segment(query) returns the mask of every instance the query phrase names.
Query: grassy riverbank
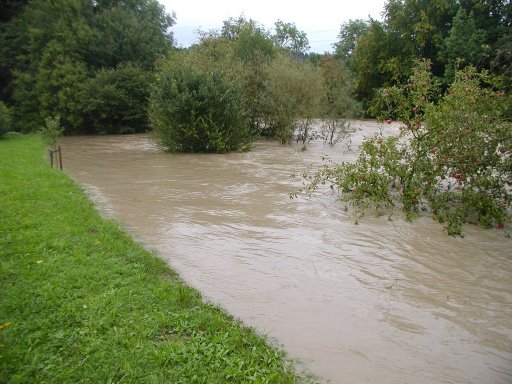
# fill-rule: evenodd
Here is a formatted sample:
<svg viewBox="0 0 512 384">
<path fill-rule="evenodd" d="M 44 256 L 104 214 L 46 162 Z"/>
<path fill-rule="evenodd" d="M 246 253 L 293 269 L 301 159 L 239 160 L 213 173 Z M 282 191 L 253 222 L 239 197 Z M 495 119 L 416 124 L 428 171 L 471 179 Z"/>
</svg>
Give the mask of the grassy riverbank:
<svg viewBox="0 0 512 384">
<path fill-rule="evenodd" d="M 165 263 L 140 247 L 113 222 L 100 217 L 82 190 L 62 172 L 50 169 L 44 159 L 44 147 L 38 137 L 12 137 L 0 140 L 0 383 L 243 383 L 292 383 L 298 381 L 281 352 L 271 347 L 251 330 L 242 326 L 216 307 L 204 304 L 198 292 L 184 285 Z"/>
</svg>

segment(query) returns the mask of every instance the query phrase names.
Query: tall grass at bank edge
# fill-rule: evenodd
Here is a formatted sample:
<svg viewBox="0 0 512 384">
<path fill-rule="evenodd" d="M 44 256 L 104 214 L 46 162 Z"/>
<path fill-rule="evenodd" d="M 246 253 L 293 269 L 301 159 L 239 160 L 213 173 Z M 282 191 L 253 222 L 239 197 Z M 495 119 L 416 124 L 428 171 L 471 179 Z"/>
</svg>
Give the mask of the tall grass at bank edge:
<svg viewBox="0 0 512 384">
<path fill-rule="evenodd" d="M 292 383 L 300 381 L 282 352 L 272 347 L 252 330 L 243 326 L 217 307 L 203 303 L 199 293 L 185 285 L 162 261 L 139 246 L 112 221 L 101 218 L 83 191 L 68 177 L 60 171 L 51 169 L 44 160 L 44 145 L 37 136 L 20 136 L 0 139 L 0 383 Z"/>
</svg>

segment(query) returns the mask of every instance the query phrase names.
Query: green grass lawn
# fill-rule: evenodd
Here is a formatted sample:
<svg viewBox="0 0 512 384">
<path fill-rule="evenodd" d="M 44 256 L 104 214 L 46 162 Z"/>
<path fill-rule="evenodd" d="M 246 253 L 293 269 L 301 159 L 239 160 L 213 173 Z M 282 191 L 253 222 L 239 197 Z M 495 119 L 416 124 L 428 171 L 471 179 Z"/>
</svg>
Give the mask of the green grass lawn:
<svg viewBox="0 0 512 384">
<path fill-rule="evenodd" d="M 48 166 L 42 141 L 36 136 L 16 136 L 0 139 L 0 383 L 292 383 L 300 381 L 282 352 L 215 306 L 204 304 L 199 293 L 185 285 L 165 263 L 138 245 L 112 221 L 101 218 L 84 192 L 65 174 Z"/>
</svg>

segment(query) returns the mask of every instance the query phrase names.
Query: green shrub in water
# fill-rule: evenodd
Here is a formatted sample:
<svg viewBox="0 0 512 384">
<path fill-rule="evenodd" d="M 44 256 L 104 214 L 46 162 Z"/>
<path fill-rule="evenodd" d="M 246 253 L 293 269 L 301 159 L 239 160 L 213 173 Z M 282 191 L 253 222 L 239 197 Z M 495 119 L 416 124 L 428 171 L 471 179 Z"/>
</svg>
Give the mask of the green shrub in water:
<svg viewBox="0 0 512 384">
<path fill-rule="evenodd" d="M 430 212 L 433 217 L 445 225 L 449 235 L 462 235 L 462 223 L 472 223 L 486 227 L 497 226 L 501 229 L 510 219 L 512 172 L 512 125 L 503 114 L 510 100 L 500 86 L 498 79 L 469 67 L 456 73 L 454 82 L 436 104 L 431 100 L 436 98 L 436 88 L 431 76 L 429 62 L 420 62 L 408 84 L 380 90 L 379 110 L 388 123 L 395 119 L 402 123 L 401 134 L 397 137 L 383 137 L 381 133 L 366 138 L 360 148 L 358 160 L 353 163 L 327 164 L 316 172 L 305 173 L 306 185 L 302 190 L 311 194 L 319 185 L 327 183 L 343 193 L 342 199 L 355 208 L 356 218 L 371 207 L 382 213 L 401 208 L 410 219 L 422 211 Z"/>
<path fill-rule="evenodd" d="M 247 110 L 244 104 L 240 86 L 229 78 L 220 68 L 210 65 L 208 61 L 192 55 L 183 55 L 178 53 L 174 55 L 160 65 L 157 75 L 156 85 L 151 90 L 149 116 L 155 139 L 162 147 L 171 152 L 216 152 L 220 153 L 248 149 L 252 140 L 252 136 Z"/>
</svg>

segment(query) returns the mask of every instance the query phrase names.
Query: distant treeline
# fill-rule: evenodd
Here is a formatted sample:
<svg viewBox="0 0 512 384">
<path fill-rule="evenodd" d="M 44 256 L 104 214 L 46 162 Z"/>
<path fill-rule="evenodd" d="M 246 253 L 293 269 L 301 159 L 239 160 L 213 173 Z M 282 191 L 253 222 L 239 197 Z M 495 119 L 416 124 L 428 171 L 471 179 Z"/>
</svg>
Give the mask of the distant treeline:
<svg viewBox="0 0 512 384">
<path fill-rule="evenodd" d="M 352 20 L 341 25 L 339 37 L 331 54 L 309 53 L 308 37 L 292 23 L 277 20 L 272 31 L 245 17 L 227 19 L 219 31 L 199 32 L 199 43 L 187 49 L 176 49 L 170 28 L 177 22 L 174 14 L 168 14 L 156 0 L 6 0 L 0 5 L 0 132 L 8 128 L 23 132 L 37 131 L 48 117 L 59 116 L 66 133 L 127 133 L 147 130 L 158 118 L 149 119 L 151 99 L 155 115 L 166 101 L 160 80 L 179 68 L 168 64 L 173 60 L 196 64 L 202 72 L 195 75 L 199 80 L 214 72 L 217 80 L 205 87 L 210 91 L 220 85 L 244 105 L 242 120 L 255 132 L 287 141 L 299 118 L 325 117 L 334 121 L 363 114 L 371 117 L 371 105 L 377 89 L 399 83 L 409 78 L 417 59 L 424 58 L 431 60 L 434 75 L 443 84 L 451 84 L 456 68 L 470 65 L 487 70 L 502 78 L 504 91 L 510 90 L 512 73 L 512 6 L 509 1 L 443 0 L 389 0 L 384 4 L 384 20 Z M 185 83 L 194 86 L 188 79 Z"/>
</svg>

